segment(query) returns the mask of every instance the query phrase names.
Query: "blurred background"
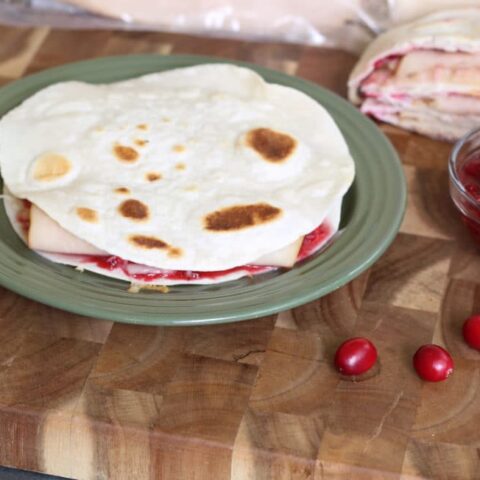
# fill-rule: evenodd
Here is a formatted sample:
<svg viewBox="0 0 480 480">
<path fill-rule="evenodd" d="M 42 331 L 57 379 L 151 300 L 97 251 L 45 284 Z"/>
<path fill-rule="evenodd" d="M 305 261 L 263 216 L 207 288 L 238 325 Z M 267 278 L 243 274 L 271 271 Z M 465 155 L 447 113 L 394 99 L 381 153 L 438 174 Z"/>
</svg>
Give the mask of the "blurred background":
<svg viewBox="0 0 480 480">
<path fill-rule="evenodd" d="M 333 2 L 328 0 L 271 0 L 264 2 L 252 0 L 178 0 L 174 2 L 162 0 L 0 0 L 0 23 L 7 25 L 49 25 L 59 28 L 92 29 L 102 28 L 153 31 L 157 30 L 256 40 L 272 40 L 312 45 L 333 46 L 356 53 L 361 52 L 367 43 L 377 34 L 390 27 L 437 10 L 479 5 L 480 1 L 444 0 L 338 0 Z"/>
</svg>

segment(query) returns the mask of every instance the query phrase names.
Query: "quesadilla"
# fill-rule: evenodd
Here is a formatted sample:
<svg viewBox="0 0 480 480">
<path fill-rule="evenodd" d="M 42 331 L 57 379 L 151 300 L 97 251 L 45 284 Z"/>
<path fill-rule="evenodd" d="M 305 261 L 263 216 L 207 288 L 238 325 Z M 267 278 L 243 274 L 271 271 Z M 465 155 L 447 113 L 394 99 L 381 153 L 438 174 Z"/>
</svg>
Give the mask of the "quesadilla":
<svg viewBox="0 0 480 480">
<path fill-rule="evenodd" d="M 362 112 L 382 121 L 435 138 L 454 141 L 480 124 L 480 9 L 459 9 L 432 14 L 388 31 L 375 39 L 366 50 L 351 73 L 349 81 L 349 96 L 351 101 L 360 106 Z"/>
<path fill-rule="evenodd" d="M 319 249 L 338 229 L 342 197 L 353 180 L 354 166 L 345 141 L 329 114 L 314 100 L 297 90 L 268 83 L 250 69 L 224 64 L 211 64 L 168 71 L 105 85 L 93 85 L 77 81 L 57 83 L 36 93 L 0 120 L 0 166 L 7 191 L 6 208 L 14 228 L 30 247 L 51 260 L 125 280 L 151 284 L 214 283 L 291 266 Z"/>
</svg>

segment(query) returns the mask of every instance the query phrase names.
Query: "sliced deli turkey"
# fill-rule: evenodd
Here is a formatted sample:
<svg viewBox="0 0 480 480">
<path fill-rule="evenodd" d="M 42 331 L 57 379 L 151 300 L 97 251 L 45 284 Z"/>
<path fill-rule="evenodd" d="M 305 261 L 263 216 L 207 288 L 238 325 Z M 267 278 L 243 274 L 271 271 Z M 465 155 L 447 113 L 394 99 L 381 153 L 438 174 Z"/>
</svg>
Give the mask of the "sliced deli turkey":
<svg viewBox="0 0 480 480">
<path fill-rule="evenodd" d="M 454 141 L 471 129 L 480 125 L 480 9 L 460 9 L 435 13 L 388 31 L 375 39 L 368 47 L 351 73 L 349 81 L 349 96 L 352 102 L 361 106 L 362 112 L 389 123 L 436 138 Z"/>
<path fill-rule="evenodd" d="M 280 266 L 289 267 L 320 247 L 338 228 L 341 199 L 353 180 L 354 166 L 345 141 L 329 114 L 313 99 L 294 89 L 267 83 L 251 70 L 230 65 L 214 64 L 173 70 L 106 85 L 92 85 L 80 82 L 66 82 L 53 85 L 37 93 L 10 112 L 0 122 L 0 168 L 8 191 L 6 205 L 14 227 L 30 246 L 52 260 L 139 283 L 173 284 L 178 283 L 211 283 L 263 272 Z"/>
</svg>

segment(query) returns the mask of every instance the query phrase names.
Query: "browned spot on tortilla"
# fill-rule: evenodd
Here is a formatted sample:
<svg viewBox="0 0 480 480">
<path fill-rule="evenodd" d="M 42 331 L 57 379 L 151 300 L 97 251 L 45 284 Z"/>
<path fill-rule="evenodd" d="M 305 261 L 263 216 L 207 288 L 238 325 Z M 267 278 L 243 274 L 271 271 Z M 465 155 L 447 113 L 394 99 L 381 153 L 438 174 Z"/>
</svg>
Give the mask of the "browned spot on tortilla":
<svg viewBox="0 0 480 480">
<path fill-rule="evenodd" d="M 136 139 L 134 142 L 136 145 L 141 147 L 146 145 L 148 142 L 148 140 L 140 139 Z"/>
<path fill-rule="evenodd" d="M 150 182 L 152 182 L 160 180 L 162 177 L 162 175 L 158 172 L 148 172 L 145 176 L 146 180 L 147 180 Z"/>
<path fill-rule="evenodd" d="M 125 194 L 129 194 L 130 192 L 130 190 L 126 187 L 119 187 L 114 190 L 116 193 Z"/>
<path fill-rule="evenodd" d="M 132 163 L 138 160 L 139 154 L 134 148 L 128 146 L 116 145 L 114 148 L 114 152 L 118 160 L 119 160 L 126 163 Z"/>
<path fill-rule="evenodd" d="M 172 150 L 177 153 L 181 153 L 185 151 L 186 149 L 186 147 L 182 145 L 178 144 L 172 147 Z"/>
<path fill-rule="evenodd" d="M 234 231 L 255 226 L 269 222 L 279 217 L 282 212 L 279 208 L 273 206 L 266 203 L 259 203 L 248 205 L 240 205 L 224 208 L 206 215 L 204 219 L 204 225 L 207 230 L 216 231 Z"/>
<path fill-rule="evenodd" d="M 62 155 L 54 153 L 46 153 L 37 158 L 34 165 L 33 173 L 33 177 L 36 181 L 47 182 L 58 180 L 68 174 L 72 168 L 71 163 L 67 158 Z"/>
<path fill-rule="evenodd" d="M 170 248 L 168 244 L 162 240 L 158 238 L 153 236 L 137 235 L 130 235 L 129 239 L 131 243 L 138 247 L 148 249 L 163 249 Z"/>
<path fill-rule="evenodd" d="M 190 192 L 194 192 L 199 190 L 198 186 L 194 184 L 190 185 L 187 185 L 184 189 L 185 191 Z"/>
<path fill-rule="evenodd" d="M 168 256 L 173 258 L 177 258 L 181 256 L 183 252 L 182 251 L 180 248 L 174 247 L 170 247 L 169 249 Z"/>
<path fill-rule="evenodd" d="M 178 170 L 184 170 L 186 169 L 186 165 L 184 163 L 180 162 L 175 165 L 175 169 Z"/>
<path fill-rule="evenodd" d="M 120 214 L 129 219 L 136 221 L 142 221 L 147 219 L 149 215 L 149 211 L 148 206 L 144 204 L 138 200 L 134 199 L 129 199 L 122 202 L 118 208 Z"/>
<path fill-rule="evenodd" d="M 89 208 L 83 207 L 76 207 L 76 212 L 79 218 L 87 222 L 94 223 L 98 222 L 98 213 L 94 210 Z"/>
<path fill-rule="evenodd" d="M 295 139 L 288 135 L 280 132 L 277 132 L 268 128 L 257 128 L 248 132 L 246 140 L 248 145 L 261 155 L 264 160 L 275 163 L 283 162 L 291 155 L 295 148 L 297 143 Z"/>
<path fill-rule="evenodd" d="M 163 122 L 167 123 L 171 122 L 171 119 L 168 117 L 163 117 L 162 120 Z"/>
<path fill-rule="evenodd" d="M 137 127 L 135 128 L 142 130 L 146 130 L 148 129 L 148 125 L 144 123 L 137 125 Z"/>
</svg>

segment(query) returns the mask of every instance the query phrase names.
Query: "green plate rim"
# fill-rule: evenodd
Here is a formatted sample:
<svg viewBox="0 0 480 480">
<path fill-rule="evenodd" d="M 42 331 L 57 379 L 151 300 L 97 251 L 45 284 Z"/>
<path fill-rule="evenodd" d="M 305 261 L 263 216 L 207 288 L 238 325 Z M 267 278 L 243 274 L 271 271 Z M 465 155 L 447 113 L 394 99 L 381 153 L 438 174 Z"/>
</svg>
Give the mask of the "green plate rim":
<svg viewBox="0 0 480 480">
<path fill-rule="evenodd" d="M 368 204 L 364 206 L 378 209 L 381 202 L 384 210 L 360 211 L 354 203 L 350 223 L 373 219 L 374 214 L 381 221 L 376 230 L 366 232 L 363 224 L 357 232 L 376 235 L 374 243 L 348 264 L 348 255 L 358 255 L 356 237 L 348 243 L 348 238 L 355 233 L 352 225 L 323 253 L 293 269 L 269 279 L 248 284 L 245 280 L 238 280 L 227 284 L 239 284 L 240 292 L 226 284 L 209 287 L 194 286 L 176 287 L 177 293 L 160 294 L 155 292 L 127 293 L 125 282 L 110 280 L 94 274 L 77 272 L 71 267 L 52 265 L 23 246 L 20 241 L 15 242 L 11 251 L 21 258 L 15 258 L 21 271 L 4 272 L 5 266 L 0 258 L 0 284 L 21 295 L 48 305 L 78 314 L 120 322 L 151 325 L 190 325 L 223 323 L 267 316 L 296 307 L 330 293 L 352 280 L 368 268 L 384 253 L 398 232 L 406 209 L 407 193 L 405 178 L 398 155 L 386 137 L 371 120 L 365 117 L 347 101 L 317 84 L 251 63 L 210 56 L 146 54 L 103 57 L 59 66 L 23 78 L 0 88 L 0 115 L 44 86 L 71 78 L 99 83 L 137 76 L 145 73 L 204 63 L 229 63 L 253 69 L 270 82 L 291 86 L 305 92 L 327 108 L 336 121 L 350 146 L 359 141 L 364 146 L 370 141 L 368 148 L 377 160 L 358 165 L 360 154 L 355 151 L 351 152 L 356 164 L 357 174 L 352 191 Z M 99 295 L 102 307 L 92 306 L 81 299 L 74 302 L 61 295 L 62 289 L 54 295 L 41 290 L 46 286 L 40 270 L 35 289 L 22 275 L 22 268 L 39 266 L 46 266 L 51 273 L 59 276 L 59 285 L 82 287 L 82 294 Z M 327 268 L 335 259 L 343 261 L 340 270 L 328 282 L 318 285 L 307 282 L 315 280 L 319 268 Z M 112 288 L 121 296 L 133 300 L 115 305 L 106 294 L 98 291 L 99 287 Z M 365 190 L 358 190 L 358 185 L 365 181 L 368 168 L 373 180 L 374 186 L 370 197 Z M 249 289 L 252 300 L 261 296 L 265 301 L 251 304 L 241 289 Z M 375 188 L 375 179 L 378 175 L 384 181 L 381 199 L 378 194 L 379 182 Z M 0 221 L 6 222 L 3 202 L 0 207 Z M 300 276 L 300 284 L 291 283 L 292 288 L 285 289 L 285 285 Z M 281 298 L 270 297 L 279 293 L 274 289 L 279 285 L 283 288 Z M 0 239 L 0 254 L 6 245 L 3 235 Z M 356 130 L 360 130 L 359 138 L 352 135 Z M 205 291 L 216 293 L 205 296 Z M 177 296 L 172 304 L 172 295 Z"/>
</svg>

